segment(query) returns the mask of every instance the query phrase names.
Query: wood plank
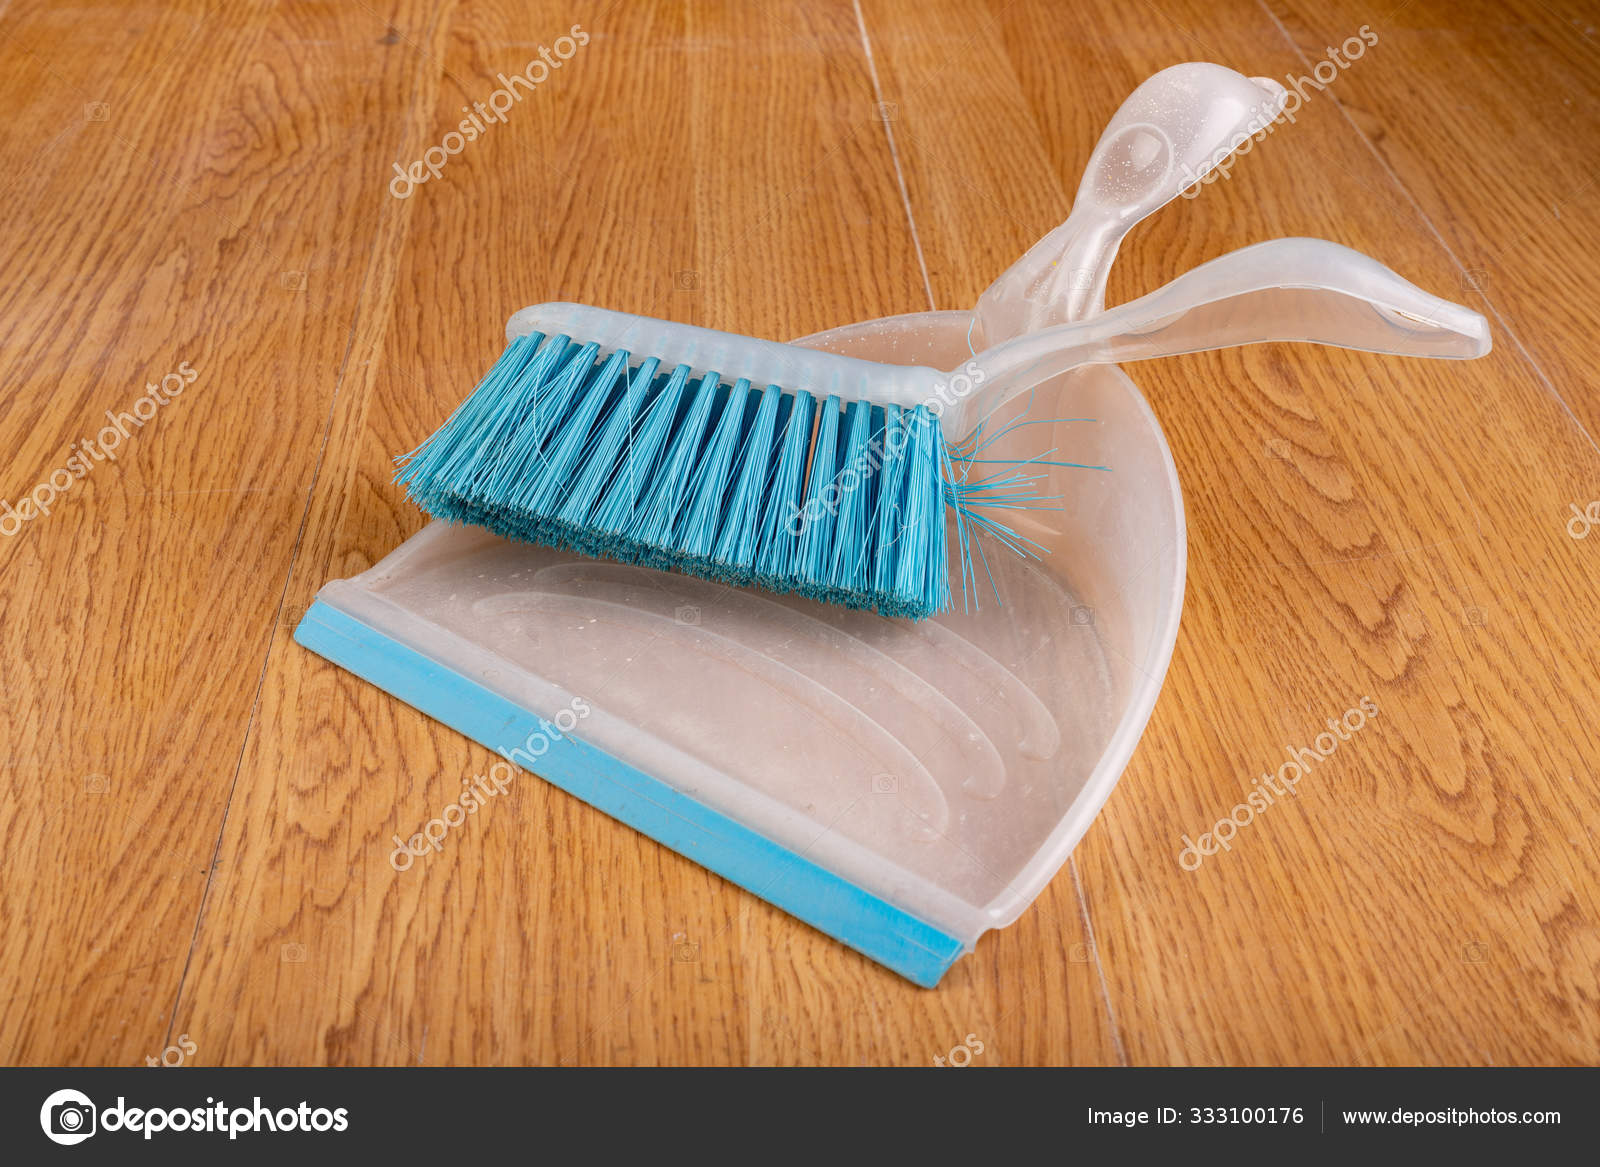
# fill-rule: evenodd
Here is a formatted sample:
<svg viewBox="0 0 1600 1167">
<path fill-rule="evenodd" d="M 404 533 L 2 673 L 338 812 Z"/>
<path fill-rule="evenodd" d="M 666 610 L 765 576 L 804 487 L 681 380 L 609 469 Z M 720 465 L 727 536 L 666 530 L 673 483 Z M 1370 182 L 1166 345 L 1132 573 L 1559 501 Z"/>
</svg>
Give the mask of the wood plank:
<svg viewBox="0 0 1600 1167">
<path fill-rule="evenodd" d="M 381 165 L 367 125 L 403 114 L 410 81 L 367 18 L 321 10 L 141 6 L 108 23 L 40 3 L 10 6 L 0 29 L 7 109 L 27 113 L 7 137 L 10 182 L 0 236 L 11 276 L 0 295 L 6 326 L 0 440 L 11 453 L 0 493 L 14 500 L 66 463 L 74 442 L 107 426 L 106 413 L 155 408 L 148 420 L 122 422 L 131 435 L 24 530 L 0 542 L 0 655 L 8 704 L 1 716 L 6 792 L 1 812 L 17 844 L 0 882 L 1 1059 L 18 1062 L 135 1064 L 164 1047 L 307 498 L 361 287 L 341 274 L 370 251 L 375 233 L 355 193 Z M 146 386 L 183 367 L 196 375 L 167 405 L 135 407 Z M 329 171 L 325 158 L 342 151 L 345 168 Z"/>
<path fill-rule="evenodd" d="M 1348 1 L 1327 5 L 1273 0 L 1278 21 L 1307 60 L 1364 23 L 1378 39 L 1370 54 L 1328 87 L 1327 96 L 1399 182 L 1425 224 L 1460 267 L 1459 297 L 1491 317 L 1500 343 L 1518 350 L 1547 391 L 1561 399 L 1592 438 L 1600 433 L 1600 401 L 1594 372 L 1600 349 L 1591 327 L 1600 279 L 1589 257 L 1600 225 L 1600 175 L 1593 152 L 1593 129 L 1600 120 L 1600 51 L 1592 5 L 1525 0 L 1504 4 L 1373 4 Z M 1429 78 L 1424 86 L 1412 81 L 1419 70 Z"/>
</svg>

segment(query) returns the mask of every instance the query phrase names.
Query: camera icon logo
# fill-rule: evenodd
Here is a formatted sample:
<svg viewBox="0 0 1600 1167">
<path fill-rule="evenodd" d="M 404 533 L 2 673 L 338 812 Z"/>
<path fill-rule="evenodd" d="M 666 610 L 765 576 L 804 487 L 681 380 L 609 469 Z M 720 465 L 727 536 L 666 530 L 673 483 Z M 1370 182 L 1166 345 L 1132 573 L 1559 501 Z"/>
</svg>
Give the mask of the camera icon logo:
<svg viewBox="0 0 1600 1167">
<path fill-rule="evenodd" d="M 65 1089 L 56 1091 L 48 1096 L 41 1108 L 40 1119 L 43 1131 L 53 1142 L 64 1145 L 74 1145 L 96 1134 L 97 1107 L 87 1096 L 77 1090 Z"/>
</svg>

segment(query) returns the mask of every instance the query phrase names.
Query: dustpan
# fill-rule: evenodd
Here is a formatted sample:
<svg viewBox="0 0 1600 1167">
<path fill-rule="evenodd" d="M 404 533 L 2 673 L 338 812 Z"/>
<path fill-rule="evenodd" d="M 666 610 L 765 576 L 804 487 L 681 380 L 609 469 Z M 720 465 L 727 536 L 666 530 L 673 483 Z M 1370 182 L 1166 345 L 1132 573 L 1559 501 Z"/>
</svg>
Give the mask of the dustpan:
<svg viewBox="0 0 1600 1167">
<path fill-rule="evenodd" d="M 504 540 L 476 528 L 433 523 L 360 576 L 327 583 L 295 633 L 303 645 L 921 985 L 931 986 L 982 934 L 1016 919 L 1063 865 L 1125 768 L 1157 698 L 1177 635 L 1187 548 L 1182 499 L 1173 458 L 1155 417 L 1134 383 L 1115 365 L 1100 363 L 1046 378 L 1011 408 L 1030 422 L 997 444 L 992 456 L 1024 458 L 1053 449 L 1058 460 L 1109 469 L 1045 468 L 1056 505 L 1009 514 L 1006 521 L 1042 550 L 1034 559 L 978 546 L 980 586 L 954 611 L 915 623 Z M 1093 154 L 1071 216 L 990 288 L 974 311 L 921 313 L 852 325 L 795 342 L 867 359 L 948 369 L 992 343 L 1100 312 L 1108 267 L 1125 232 L 1272 119 L 1283 90 L 1212 65 L 1188 64 L 1158 73 L 1123 104 Z M 1423 294 L 1372 264 L 1402 289 L 1373 320 L 1322 326 L 1314 280 L 1287 281 L 1313 296 L 1253 331 L 1234 322 L 1220 340 L 1302 338 L 1419 355 L 1474 356 L 1488 348 L 1481 317 Z"/>
</svg>

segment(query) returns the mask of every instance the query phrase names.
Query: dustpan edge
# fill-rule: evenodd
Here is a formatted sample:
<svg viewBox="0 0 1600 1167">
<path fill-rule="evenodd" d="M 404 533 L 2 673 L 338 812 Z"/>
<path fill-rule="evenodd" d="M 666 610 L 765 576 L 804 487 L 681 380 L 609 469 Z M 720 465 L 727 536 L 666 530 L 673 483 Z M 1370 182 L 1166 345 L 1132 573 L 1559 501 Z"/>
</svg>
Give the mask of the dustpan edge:
<svg viewBox="0 0 1600 1167">
<path fill-rule="evenodd" d="M 557 736 L 539 757 L 539 776 L 925 988 L 934 986 L 969 945 L 820 865 L 575 736 Z M 508 758 L 550 722 L 537 714 L 436 662 L 320 598 L 313 603 L 293 634 L 297 643 L 366 680 L 422 712 Z"/>
</svg>

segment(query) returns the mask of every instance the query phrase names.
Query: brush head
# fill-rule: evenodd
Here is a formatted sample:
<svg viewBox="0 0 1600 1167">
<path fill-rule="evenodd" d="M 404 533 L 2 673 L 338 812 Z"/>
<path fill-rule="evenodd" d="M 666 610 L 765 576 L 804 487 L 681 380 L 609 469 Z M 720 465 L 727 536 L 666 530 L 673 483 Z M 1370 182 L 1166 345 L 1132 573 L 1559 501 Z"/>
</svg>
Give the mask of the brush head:
<svg viewBox="0 0 1600 1167">
<path fill-rule="evenodd" d="M 424 510 L 439 518 L 479 525 L 506 537 L 879 612 L 891 617 L 925 618 L 951 606 L 945 515 L 948 459 L 938 417 L 924 405 L 905 407 L 726 376 L 700 362 L 671 364 L 600 341 L 531 332 L 515 336 L 495 366 L 443 426 L 400 462 L 397 479 Z"/>
</svg>

